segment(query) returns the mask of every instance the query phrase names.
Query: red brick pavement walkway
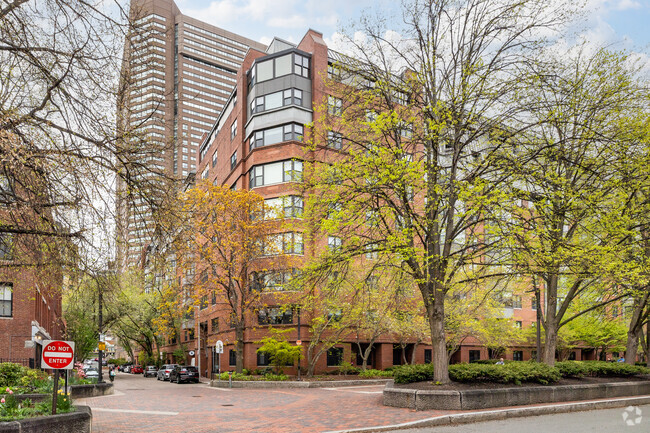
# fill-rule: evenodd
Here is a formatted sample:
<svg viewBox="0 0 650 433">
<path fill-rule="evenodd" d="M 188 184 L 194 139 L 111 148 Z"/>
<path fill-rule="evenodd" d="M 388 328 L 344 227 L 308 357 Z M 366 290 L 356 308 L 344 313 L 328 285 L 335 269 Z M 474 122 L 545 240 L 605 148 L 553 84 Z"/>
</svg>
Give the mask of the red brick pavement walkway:
<svg viewBox="0 0 650 433">
<path fill-rule="evenodd" d="M 452 411 L 435 411 L 417 412 L 406 409 L 385 407 L 381 403 L 383 386 L 329 389 L 283 389 L 253 390 L 241 389 L 223 390 L 209 387 L 203 384 L 178 384 L 158 381 L 153 378 L 144 378 L 140 375 L 118 374 L 115 383 L 116 395 L 78 400 L 76 404 L 85 404 L 94 409 L 93 414 L 93 433 L 132 432 L 190 433 L 209 432 L 260 432 L 271 433 L 316 432 L 401 423 L 441 415 Z M 177 412 L 177 416 L 152 413 L 142 413 L 138 411 Z M 102 409 L 125 410 L 137 411 L 133 413 L 101 411 Z"/>
</svg>

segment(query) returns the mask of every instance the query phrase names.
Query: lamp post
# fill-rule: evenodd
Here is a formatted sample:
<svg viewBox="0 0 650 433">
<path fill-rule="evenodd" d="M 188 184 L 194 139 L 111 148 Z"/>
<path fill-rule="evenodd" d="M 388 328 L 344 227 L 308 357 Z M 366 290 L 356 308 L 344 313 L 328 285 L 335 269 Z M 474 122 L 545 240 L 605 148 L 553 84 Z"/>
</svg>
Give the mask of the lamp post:
<svg viewBox="0 0 650 433">
<path fill-rule="evenodd" d="M 103 340 L 102 339 L 103 327 L 103 296 L 102 283 L 101 279 L 97 279 L 98 287 L 98 319 L 99 341 Z M 103 363 L 103 350 L 98 350 L 98 383 L 104 383 L 102 367 Z M 98 341 L 98 348 L 100 346 Z"/>
<path fill-rule="evenodd" d="M 301 322 L 300 307 L 297 307 L 297 344 L 301 347 L 302 342 L 301 341 Z M 298 359 L 297 380 L 301 382 L 301 356 Z M 302 354 L 302 347 L 301 350 L 300 355 L 303 355 Z"/>
<path fill-rule="evenodd" d="M 538 285 L 537 286 L 535 275 L 533 275 L 533 284 L 535 292 L 536 306 L 536 362 L 541 362 L 541 320 L 540 289 Z"/>
<path fill-rule="evenodd" d="M 198 331 L 197 352 L 197 364 L 199 375 L 199 379 L 201 375 L 201 325 L 199 315 L 200 310 L 198 305 L 197 307 L 196 305 L 196 321 L 195 321 L 198 325 Z"/>
</svg>

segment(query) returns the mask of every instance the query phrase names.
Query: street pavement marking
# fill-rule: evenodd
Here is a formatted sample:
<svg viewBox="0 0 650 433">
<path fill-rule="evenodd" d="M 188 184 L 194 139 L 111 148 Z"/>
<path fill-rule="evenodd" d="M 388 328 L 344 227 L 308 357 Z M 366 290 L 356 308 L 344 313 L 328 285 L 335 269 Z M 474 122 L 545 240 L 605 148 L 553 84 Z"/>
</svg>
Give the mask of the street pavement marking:
<svg viewBox="0 0 650 433">
<path fill-rule="evenodd" d="M 204 388 L 205 388 L 222 391 L 225 391 L 229 392 L 233 390 L 234 389 L 229 388 L 225 388 L 209 386 L 198 386 Z"/>
<path fill-rule="evenodd" d="M 361 388 L 359 387 L 341 387 L 339 388 L 323 388 L 321 389 L 332 391 L 348 392 L 352 393 L 367 394 L 382 394 L 384 390 L 376 391 L 362 391 L 347 389 L 345 388 Z"/>
<path fill-rule="evenodd" d="M 126 413 L 143 414 L 154 415 L 158 415 L 175 416 L 179 414 L 178 412 L 153 411 L 141 410 L 118 409 L 104 408 L 94 408 L 94 407 L 90 409 L 94 412 L 98 411 L 101 412 L 107 412 Z"/>
</svg>

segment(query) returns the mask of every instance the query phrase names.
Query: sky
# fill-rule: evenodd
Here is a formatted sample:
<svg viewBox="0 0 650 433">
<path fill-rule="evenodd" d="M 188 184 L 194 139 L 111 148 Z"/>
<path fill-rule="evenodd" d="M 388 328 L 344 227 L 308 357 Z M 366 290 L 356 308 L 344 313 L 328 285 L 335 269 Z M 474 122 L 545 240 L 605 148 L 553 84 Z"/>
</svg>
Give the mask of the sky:
<svg viewBox="0 0 650 433">
<path fill-rule="evenodd" d="M 298 42 L 309 28 L 322 32 L 327 43 L 334 41 L 336 33 L 346 29 L 351 29 L 354 22 L 359 20 L 364 12 L 379 13 L 389 18 L 400 19 L 400 0 L 388 0 L 175 0 L 182 13 L 258 41 L 268 44 L 275 36 L 293 42 Z M 584 4 L 584 22 L 577 31 L 585 39 L 589 42 L 649 55 L 650 48 L 650 0 L 568 0 L 577 3 Z"/>
</svg>

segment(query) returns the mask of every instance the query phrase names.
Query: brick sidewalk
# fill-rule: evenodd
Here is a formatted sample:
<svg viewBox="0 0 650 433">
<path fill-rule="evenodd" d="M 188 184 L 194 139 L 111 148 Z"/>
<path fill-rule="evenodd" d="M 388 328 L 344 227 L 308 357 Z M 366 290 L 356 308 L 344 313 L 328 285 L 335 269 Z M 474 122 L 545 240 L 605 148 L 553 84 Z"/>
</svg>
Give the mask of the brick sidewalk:
<svg viewBox="0 0 650 433">
<path fill-rule="evenodd" d="M 417 412 L 406 409 L 385 407 L 381 403 L 383 385 L 377 386 L 328 389 L 298 389 L 252 390 L 242 389 L 222 390 L 208 387 L 204 384 L 175 384 L 157 381 L 153 378 L 144 378 L 140 375 L 118 374 L 115 383 L 116 395 L 79 400 L 75 403 L 89 405 L 93 410 L 93 431 L 99 433 L 126 432 L 193 432 L 278 432 L 317 432 L 402 423 L 455 412 L 451 411 L 435 411 Z M 120 411 L 125 410 L 134 412 L 110 412 L 105 409 Z"/>
</svg>

